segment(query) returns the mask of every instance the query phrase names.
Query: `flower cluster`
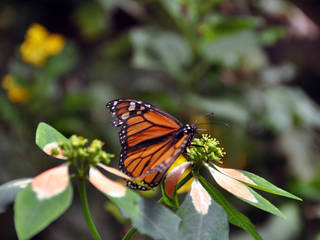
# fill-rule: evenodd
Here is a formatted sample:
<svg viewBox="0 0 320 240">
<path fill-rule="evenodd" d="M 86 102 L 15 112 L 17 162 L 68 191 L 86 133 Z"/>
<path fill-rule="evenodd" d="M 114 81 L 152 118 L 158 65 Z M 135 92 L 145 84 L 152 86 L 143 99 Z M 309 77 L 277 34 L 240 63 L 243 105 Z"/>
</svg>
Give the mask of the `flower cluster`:
<svg viewBox="0 0 320 240">
<path fill-rule="evenodd" d="M 172 166 L 168 169 L 169 176 L 171 171 L 181 165 L 186 167 L 185 171 L 181 175 L 180 179 L 184 179 L 191 171 L 191 165 L 200 165 L 205 162 L 211 164 L 214 162 L 222 163 L 222 159 L 225 154 L 222 147 L 219 147 L 220 142 L 214 138 L 211 138 L 209 135 L 205 134 L 200 138 L 195 138 L 192 143 L 191 147 L 187 148 L 187 156 L 188 160 L 181 154 Z M 187 192 L 190 190 L 193 180 L 193 176 L 187 182 L 180 187 L 177 191 L 178 194 Z M 172 191 L 174 190 L 174 186 L 170 186 Z"/>
<path fill-rule="evenodd" d="M 201 138 L 195 138 L 192 143 L 191 147 L 188 149 L 187 154 L 188 158 L 193 162 L 203 162 L 210 163 L 214 162 L 218 163 L 222 163 L 222 159 L 225 154 L 227 154 L 223 151 L 224 149 L 223 148 L 219 146 L 220 142 L 214 138 L 211 137 L 207 134 L 203 134 Z"/>
<path fill-rule="evenodd" d="M 49 33 L 45 27 L 39 24 L 32 24 L 26 33 L 25 40 L 22 44 L 20 50 L 23 61 L 37 67 L 43 66 L 46 62 L 46 61 L 49 56 L 56 55 L 61 52 L 64 47 L 65 43 L 65 39 L 61 34 L 57 34 Z"/>
<path fill-rule="evenodd" d="M 254 182 L 238 170 L 218 167 L 215 163 L 222 163 L 222 158 L 225 154 L 222 147 L 219 146 L 219 141 L 207 135 L 202 135 L 202 137 L 194 139 L 191 145 L 187 150 L 186 156 L 189 160 L 189 161 L 182 155 L 178 158 L 178 162 L 173 165 L 170 169 L 164 183 L 164 189 L 167 196 L 174 199 L 177 187 L 180 180 L 184 179 L 187 175 L 192 176 L 187 182 L 183 184 L 185 190 L 190 190 L 190 194 L 193 200 L 193 203 L 196 209 L 203 214 L 206 214 L 211 203 L 211 198 L 209 194 L 200 183 L 198 177 L 200 168 L 203 167 L 207 168 L 215 181 L 220 186 L 231 193 L 245 200 L 254 203 L 258 202 L 256 198 L 243 183 L 254 185 L 256 185 Z"/>
<path fill-rule="evenodd" d="M 75 177 L 79 179 L 88 180 L 99 190 L 109 195 L 117 197 L 121 196 L 125 194 L 125 186 L 104 176 L 96 167 L 99 167 L 113 174 L 129 180 L 130 178 L 118 170 L 106 165 L 110 163 L 110 159 L 115 155 L 106 152 L 101 148 L 104 144 L 102 141 L 94 139 L 89 145 L 88 139 L 73 134 L 69 139 L 56 141 L 44 145 L 42 148 L 45 153 L 56 158 L 62 159 L 68 161 L 66 163 L 54 168 L 48 170 L 35 177 L 32 182 L 32 188 L 37 194 L 39 198 L 48 198 L 58 194 L 68 186 L 70 176 L 68 170 L 71 165 L 75 173 Z M 48 126 L 42 123 L 39 128 L 48 128 Z M 48 182 L 57 183 L 53 185 L 47 184 Z M 50 181 L 46 181 L 45 179 L 50 179 Z"/>
<path fill-rule="evenodd" d="M 96 139 L 92 141 L 90 145 L 86 146 L 88 142 L 89 141 L 85 138 L 80 136 L 74 135 L 70 136 L 70 141 L 63 141 L 59 143 L 59 147 L 61 147 L 62 151 L 62 153 L 66 158 L 71 160 L 79 158 L 82 161 L 86 161 L 89 165 L 94 166 L 101 162 L 108 165 L 110 163 L 110 159 L 114 157 L 114 155 L 106 152 L 102 150 L 102 146 L 105 144 L 101 141 Z M 58 149 L 54 149 L 57 151 L 51 153 L 55 154 L 53 153 L 59 154 L 59 153 Z"/>
<path fill-rule="evenodd" d="M 25 103 L 29 102 L 30 98 L 30 93 L 27 89 L 16 82 L 12 75 L 8 74 L 6 75 L 5 75 L 2 81 L 2 87 L 6 90 L 7 90 L 8 97 L 10 100 L 11 101 L 15 103 Z"/>
</svg>

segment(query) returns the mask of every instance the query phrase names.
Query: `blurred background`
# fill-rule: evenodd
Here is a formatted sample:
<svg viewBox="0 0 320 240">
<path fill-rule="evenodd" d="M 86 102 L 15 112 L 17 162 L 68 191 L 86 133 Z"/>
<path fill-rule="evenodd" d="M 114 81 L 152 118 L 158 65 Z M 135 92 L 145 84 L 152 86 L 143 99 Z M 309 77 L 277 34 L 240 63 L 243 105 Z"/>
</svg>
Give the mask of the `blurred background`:
<svg viewBox="0 0 320 240">
<path fill-rule="evenodd" d="M 317 0 L 299 1 L 261 0 L 100 0 L 66 1 L 34 0 L 1 0 L 0 9 L 0 184 L 18 178 L 34 176 L 60 162 L 44 155 L 34 144 L 35 130 L 39 122 L 43 121 L 53 126 L 65 135 L 78 134 L 90 139 L 99 138 L 106 143 L 105 150 L 116 154 L 112 164 L 117 165 L 120 148 L 116 128 L 111 125 L 112 118 L 105 108 L 107 101 L 117 98 L 131 97 L 146 101 L 166 111 L 185 123 L 191 123 L 205 113 L 214 112 L 214 118 L 204 120 L 212 135 L 219 139 L 227 154 L 224 160 L 224 166 L 247 170 L 263 177 L 280 187 L 302 197 L 305 201 L 299 202 L 271 195 L 263 194 L 283 211 L 288 219 L 283 220 L 239 201 L 224 192 L 236 207 L 250 217 L 264 238 L 277 240 L 320 239 L 320 63 L 320 4 Z M 75 188 L 74 200 L 71 208 L 60 218 L 33 239 L 91 239 L 81 213 L 78 196 Z M 90 204 L 95 222 L 104 239 L 120 239 L 129 228 L 129 224 L 123 225 L 115 212 L 113 207 L 101 193 L 88 186 Z M 6 212 L 0 214 L 0 235 L 2 239 L 16 239 L 12 207 Z M 250 239 L 249 235 L 231 225 L 231 239 Z M 138 235 L 135 239 L 148 239 Z M 225 127 L 222 123 L 228 123 L 230 127 Z"/>
</svg>

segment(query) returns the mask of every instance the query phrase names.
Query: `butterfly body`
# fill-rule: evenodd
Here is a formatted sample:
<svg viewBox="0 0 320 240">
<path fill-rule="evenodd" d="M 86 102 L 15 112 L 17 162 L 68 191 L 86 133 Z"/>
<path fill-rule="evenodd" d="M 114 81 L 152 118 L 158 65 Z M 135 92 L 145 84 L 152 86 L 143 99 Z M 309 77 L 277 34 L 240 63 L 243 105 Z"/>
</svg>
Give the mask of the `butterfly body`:
<svg viewBox="0 0 320 240">
<path fill-rule="evenodd" d="M 168 169 L 176 159 L 192 141 L 196 131 L 195 125 L 184 125 L 172 116 L 157 108 L 151 105 L 138 100 L 130 99 L 119 99 L 108 102 L 107 107 L 115 118 L 112 125 L 121 126 L 119 134 L 120 142 L 122 149 L 120 154 L 119 169 L 126 174 L 143 183 L 151 187 L 157 186 Z M 144 187 L 130 181 L 126 184 L 131 188 L 141 190 L 148 190 Z"/>
</svg>

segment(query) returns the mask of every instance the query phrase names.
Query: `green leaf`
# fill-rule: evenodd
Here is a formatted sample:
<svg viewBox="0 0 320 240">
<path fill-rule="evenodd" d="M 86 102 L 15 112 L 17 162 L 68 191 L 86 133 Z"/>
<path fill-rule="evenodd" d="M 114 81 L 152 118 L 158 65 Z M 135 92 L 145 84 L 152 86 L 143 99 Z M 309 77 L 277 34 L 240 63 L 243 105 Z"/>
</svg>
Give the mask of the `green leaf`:
<svg viewBox="0 0 320 240">
<path fill-rule="evenodd" d="M 152 201 L 143 199 L 135 192 L 126 188 L 126 193 L 124 197 L 119 197 L 119 198 L 107 196 L 119 207 L 120 211 L 125 218 L 129 218 L 131 220 L 132 224 L 138 231 L 151 237 L 154 239 L 179 239 L 178 236 L 179 232 L 178 229 L 180 221 L 181 221 L 179 217 L 173 213 L 167 208 L 160 204 Z"/>
<path fill-rule="evenodd" d="M 177 19 L 177 21 L 182 21 L 184 20 L 183 11 L 181 11 L 181 3 L 177 2 L 179 1 L 165 0 L 160 1 L 160 2 L 164 7 L 172 18 Z"/>
<path fill-rule="evenodd" d="M 16 198 L 14 206 L 15 222 L 15 226 L 17 234 L 19 239 L 28 239 L 40 232 L 42 230 L 64 213 L 71 203 L 73 194 L 71 185 L 69 184 L 65 190 L 59 194 L 51 198 L 43 199 L 38 199 L 36 193 L 31 189 L 31 185 L 20 191 Z"/>
<path fill-rule="evenodd" d="M 8 182 L 4 184 L 0 185 L 0 213 L 4 212 L 5 211 L 7 206 L 15 200 L 16 196 L 20 190 L 24 188 L 30 183 L 32 179 L 30 178 L 25 178 L 21 179 L 18 179 Z"/>
<path fill-rule="evenodd" d="M 257 193 L 252 189 L 251 188 L 240 181 L 234 178 L 233 178 L 226 174 L 221 173 L 217 171 L 212 168 L 209 168 L 210 172 L 217 183 L 219 185 L 232 194 L 242 200 L 256 207 L 268 212 L 285 218 L 285 217 L 277 207 L 276 207 L 267 200 Z M 224 168 L 220 168 L 221 171 Z"/>
<path fill-rule="evenodd" d="M 98 37 L 100 37 L 102 33 L 106 31 L 106 28 L 108 23 L 103 9 L 98 2 L 84 2 L 83 4 L 79 4 L 79 5 L 75 11 L 74 15 L 74 19 L 77 26 L 83 36 L 90 40 L 95 39 Z"/>
<path fill-rule="evenodd" d="M 161 189 L 161 193 L 162 197 L 159 202 L 161 203 L 165 203 L 168 206 L 174 208 L 179 208 L 179 204 L 177 194 L 175 190 L 173 197 L 174 198 L 171 198 L 166 194 L 165 189 L 165 183 L 164 179 L 166 178 L 163 178 L 160 185 Z"/>
<path fill-rule="evenodd" d="M 185 98 L 186 103 L 190 106 L 194 107 L 196 109 L 201 110 L 205 112 L 214 112 L 215 115 L 221 117 L 240 123 L 246 123 L 249 119 L 249 114 L 247 109 L 241 103 L 238 99 L 232 100 L 229 99 L 231 98 L 225 99 L 212 99 L 201 97 L 192 94 L 188 94 Z"/>
<path fill-rule="evenodd" d="M 16 107 L 13 103 L 10 102 L 7 96 L 4 96 L 1 92 L 0 97 L 0 103 L 1 101 L 0 108 L 0 113 L 3 120 L 9 123 L 16 128 L 20 130 L 23 125 L 22 120 L 20 115 L 21 113 Z"/>
<path fill-rule="evenodd" d="M 155 70 L 164 70 L 168 72 L 174 76 L 180 76 L 183 72 L 186 65 L 190 62 L 191 56 L 191 52 L 187 43 L 181 36 L 172 32 L 156 30 L 148 28 L 142 28 L 133 30 L 130 35 L 131 39 L 134 49 L 134 54 L 133 61 L 135 66 L 146 69 Z"/>
<path fill-rule="evenodd" d="M 223 207 L 227 214 L 229 222 L 236 226 L 237 226 L 243 229 L 249 233 L 254 239 L 258 240 L 262 240 L 261 236 L 259 234 L 256 230 L 255 227 L 250 220 L 250 219 L 233 207 L 227 199 L 215 188 L 210 184 L 201 176 L 199 176 L 199 179 L 204 187 L 215 201 Z"/>
<path fill-rule="evenodd" d="M 241 170 L 237 170 L 241 172 L 255 183 L 258 185 L 256 185 L 250 184 L 246 182 L 242 182 L 245 184 L 251 187 L 264 191 L 286 197 L 302 201 L 302 199 L 282 189 L 277 187 L 263 178 L 252 173 L 245 171 Z"/>
<path fill-rule="evenodd" d="M 209 43 L 211 41 L 223 37 L 228 37 L 228 35 L 235 34 L 241 32 L 252 30 L 254 28 L 262 25 L 263 21 L 261 18 L 246 16 L 248 17 L 240 16 L 242 17 L 232 16 L 225 16 L 215 13 L 207 17 L 205 23 L 201 27 L 202 32 L 204 40 Z"/>
<path fill-rule="evenodd" d="M 193 26 L 191 25 L 195 24 L 198 18 L 199 6 L 202 6 L 206 4 L 206 2 L 199 4 L 197 0 L 187 1 L 181 1 L 163 0 L 159 1 L 159 2 L 166 10 L 169 15 L 174 21 L 174 22 L 180 29 L 184 34 L 188 34 L 186 32 L 191 30 Z M 206 7 L 210 8 L 209 6 Z"/>
<path fill-rule="evenodd" d="M 257 202 L 252 202 L 237 196 L 240 199 L 256 207 L 273 214 L 279 216 L 283 218 L 286 218 L 284 214 L 276 207 L 272 204 L 266 199 L 249 187 L 248 188 L 248 189 L 254 196 L 257 200 Z"/>
<path fill-rule="evenodd" d="M 41 122 L 38 126 L 36 132 L 36 144 L 42 149 L 48 144 L 50 143 L 62 141 L 67 141 L 69 140 L 65 137 L 59 132 L 49 125 L 45 123 Z"/>
<path fill-rule="evenodd" d="M 272 45 L 273 44 L 279 40 L 282 39 L 287 36 L 288 32 L 288 30 L 283 26 L 278 26 L 274 27 L 270 27 L 260 32 L 260 41 L 263 45 L 268 46 Z"/>
<path fill-rule="evenodd" d="M 288 87 L 279 87 L 269 88 L 260 95 L 264 97 L 263 101 L 265 101 L 265 110 L 264 112 L 266 119 L 270 124 L 273 127 L 280 132 L 286 132 L 297 126 L 301 126 L 307 128 L 320 126 L 320 113 L 319 108 L 312 99 L 306 95 L 307 94 L 298 88 Z M 283 73 L 281 72 L 272 75 L 281 76 L 282 80 L 283 79 L 291 80 L 294 76 L 294 72 L 289 72 L 293 70 L 282 68 Z M 271 80 L 275 81 L 274 79 L 270 79 Z"/>
<path fill-rule="evenodd" d="M 219 63 L 228 66 L 233 66 L 237 64 L 241 58 L 246 56 L 250 54 L 258 48 L 258 38 L 253 31 L 244 31 L 237 33 L 229 34 L 223 37 L 221 37 L 213 41 L 207 41 L 205 38 L 201 46 L 201 53 L 206 60 L 210 62 Z"/>
<path fill-rule="evenodd" d="M 65 46 L 63 50 L 57 55 L 52 56 L 49 58 L 47 63 L 45 67 L 41 73 L 42 77 L 46 77 L 50 78 L 55 79 L 54 81 L 63 75 L 68 73 L 69 72 L 75 67 L 79 60 L 79 55 L 77 50 L 75 44 L 68 42 Z"/>
<path fill-rule="evenodd" d="M 180 226 L 180 239 L 189 240 L 187 239 L 194 240 L 207 240 L 218 240 L 229 239 L 229 225 L 227 220 L 227 216 L 225 212 L 221 206 L 211 199 L 211 203 L 208 210 L 208 213 L 204 215 L 199 213 L 195 208 L 192 202 L 193 201 L 189 193 L 181 206 L 176 213 L 180 216 L 182 220 Z"/>
</svg>

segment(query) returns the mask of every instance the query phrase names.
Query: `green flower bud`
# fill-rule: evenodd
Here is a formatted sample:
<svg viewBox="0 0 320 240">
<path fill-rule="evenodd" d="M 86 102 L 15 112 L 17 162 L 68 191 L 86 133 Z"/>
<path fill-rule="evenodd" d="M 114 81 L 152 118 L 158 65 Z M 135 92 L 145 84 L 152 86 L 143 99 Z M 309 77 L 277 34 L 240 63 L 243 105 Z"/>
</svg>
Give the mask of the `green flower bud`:
<svg viewBox="0 0 320 240">
<path fill-rule="evenodd" d="M 225 153 L 222 148 L 217 145 L 221 144 L 214 138 L 213 138 L 206 134 L 203 134 L 201 138 L 195 138 L 191 144 L 187 152 L 187 154 L 190 160 L 196 162 L 208 162 L 212 161 L 221 163 L 221 160 Z"/>
<path fill-rule="evenodd" d="M 59 150 L 56 148 L 52 148 L 51 151 L 52 156 L 55 156 L 59 154 Z"/>
<path fill-rule="evenodd" d="M 94 140 L 93 140 L 91 144 L 88 148 L 88 152 L 92 154 L 93 154 L 101 150 L 103 145 L 105 144 L 101 141 L 96 139 Z"/>
<path fill-rule="evenodd" d="M 85 145 L 88 141 L 87 139 L 81 136 L 74 135 L 73 134 L 70 138 L 71 143 L 73 147 L 84 147 Z"/>
</svg>

